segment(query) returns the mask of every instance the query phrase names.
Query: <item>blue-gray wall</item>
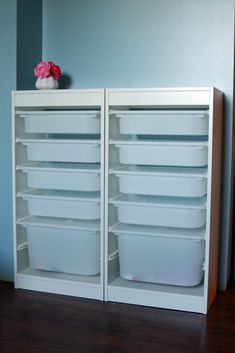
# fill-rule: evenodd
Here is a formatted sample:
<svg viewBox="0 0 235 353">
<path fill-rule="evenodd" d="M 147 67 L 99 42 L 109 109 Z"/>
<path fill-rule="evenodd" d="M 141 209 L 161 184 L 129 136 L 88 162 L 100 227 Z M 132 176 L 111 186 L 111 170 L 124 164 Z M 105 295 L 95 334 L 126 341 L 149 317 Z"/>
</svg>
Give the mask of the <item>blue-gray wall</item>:
<svg viewBox="0 0 235 353">
<path fill-rule="evenodd" d="M 12 160 L 11 155 L 11 91 L 17 89 L 33 89 L 35 80 L 33 73 L 33 68 L 42 56 L 42 0 L 0 0 L 0 73 L 0 164 L 1 168 L 0 181 L 0 279 L 13 280 L 13 263 L 12 218 L 12 191 L 11 164 Z"/>
<path fill-rule="evenodd" d="M 17 89 L 35 89 L 35 77 L 33 73 L 34 68 L 38 62 L 42 60 L 42 0 L 18 0 L 17 9 Z"/>
<path fill-rule="evenodd" d="M 12 240 L 12 208 L 11 185 L 11 90 L 16 88 L 16 0 L 0 0 L 0 69 L 1 73 L 0 86 L 0 164 L 1 168 L 0 181 L 0 277 L 4 279 L 11 279 L 13 271 Z"/>
<path fill-rule="evenodd" d="M 206 86 L 213 85 L 225 92 L 225 125 L 224 134 L 225 138 L 224 159 L 223 209 L 220 251 L 220 287 L 225 285 L 228 268 L 227 264 L 230 193 L 232 118 L 234 23 L 233 14 L 234 0 L 98 0 L 43 0 L 43 38 L 42 44 L 40 38 L 41 18 L 38 1 L 24 0 L 17 0 L 0 0 L 0 40 L 1 48 L 0 63 L 2 79 L 0 85 L 0 108 L 1 130 L 0 149 L 1 165 L 0 252 L 0 277 L 12 277 L 11 174 L 11 138 L 10 123 L 11 117 L 10 90 L 16 88 L 16 76 L 19 88 L 24 89 L 33 88 L 34 79 L 31 75 L 32 68 L 39 57 L 42 49 L 44 60 L 52 60 L 61 66 L 64 78 L 60 83 L 61 87 L 72 88 L 115 87 L 154 87 L 177 86 Z M 18 46 L 16 42 L 16 19 L 18 11 Z M 31 3 L 36 3 L 35 9 L 26 7 Z"/>
<path fill-rule="evenodd" d="M 229 222 L 232 141 L 233 54 L 234 42 L 234 0 L 120 0 L 116 1 L 108 0 L 43 0 L 43 59 L 52 60 L 60 65 L 69 85 L 63 86 L 72 88 L 113 87 L 153 87 L 176 86 L 216 86 L 225 93 L 225 105 L 224 144 L 222 217 L 221 230 L 219 286 L 225 288 L 229 272 L 230 262 L 228 258 L 228 250 L 230 245 L 229 234 Z"/>
</svg>

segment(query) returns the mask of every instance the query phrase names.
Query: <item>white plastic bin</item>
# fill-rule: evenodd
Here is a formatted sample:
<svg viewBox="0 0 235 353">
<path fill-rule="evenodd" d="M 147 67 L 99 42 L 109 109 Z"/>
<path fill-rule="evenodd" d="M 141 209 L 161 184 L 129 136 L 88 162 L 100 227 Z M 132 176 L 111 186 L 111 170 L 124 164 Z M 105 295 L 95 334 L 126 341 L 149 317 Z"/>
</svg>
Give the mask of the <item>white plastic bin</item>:
<svg viewBox="0 0 235 353">
<path fill-rule="evenodd" d="M 115 115 L 120 121 L 120 133 L 125 134 L 167 135 L 191 135 L 195 136 L 202 135 L 208 135 L 208 119 L 209 115 L 207 110 L 141 110 L 117 111 L 113 110 L 110 113 Z"/>
<path fill-rule="evenodd" d="M 17 196 L 22 198 L 27 201 L 28 207 L 28 213 L 31 215 L 41 216 L 56 217 L 70 218 L 77 219 L 100 219 L 100 197 L 99 193 L 86 193 L 70 191 L 44 190 L 34 190 L 32 191 L 20 192 Z"/>
<path fill-rule="evenodd" d="M 109 174 L 114 174 L 119 179 L 119 188 L 122 193 L 132 194 L 155 195 L 185 197 L 203 197 L 207 192 L 207 168 L 197 168 L 196 170 L 192 168 L 166 167 L 129 166 L 111 170 Z"/>
<path fill-rule="evenodd" d="M 117 207 L 118 218 L 119 222 L 140 225 L 163 226 L 169 227 L 192 228 L 202 227 L 206 222 L 206 196 L 198 199 L 190 198 L 182 198 L 160 197 L 154 196 L 132 195 L 123 195 L 111 198 L 110 203 Z"/>
<path fill-rule="evenodd" d="M 100 134 L 100 112 L 97 110 L 79 110 L 75 111 L 69 110 L 60 111 L 21 111 L 17 112 L 19 118 L 24 118 L 25 122 L 25 131 L 31 133 L 58 133 L 62 134 L 77 133 L 81 134 L 85 133 L 92 134 Z"/>
<path fill-rule="evenodd" d="M 196 230 L 189 230 L 167 229 L 144 227 L 136 227 L 124 225 L 118 225 L 113 230 L 114 234 L 118 236 L 119 257 L 120 267 L 120 276 L 125 279 L 130 280 L 148 282 L 171 285 L 188 286 L 195 286 L 199 284 L 203 277 L 203 265 L 205 253 L 204 229 Z"/>
<path fill-rule="evenodd" d="M 125 164 L 148 165 L 171 166 L 187 166 L 198 167 L 207 165 L 208 161 L 208 146 L 207 142 L 179 141 L 151 141 L 147 140 L 127 141 L 116 141 L 112 140 L 109 142 L 119 148 L 119 158 L 121 163 Z"/>
<path fill-rule="evenodd" d="M 18 139 L 15 141 L 21 143 L 26 146 L 27 152 L 27 159 L 31 161 L 71 162 L 88 163 L 100 163 L 100 140 L 83 140 L 61 139 Z"/>
<path fill-rule="evenodd" d="M 100 165 L 93 164 L 93 165 L 86 164 L 66 163 L 43 163 L 38 162 L 30 164 L 22 165 L 17 166 L 17 170 L 22 170 L 27 176 L 27 183 L 28 187 L 34 188 L 49 189 L 66 190 L 87 191 L 100 191 Z"/>
<path fill-rule="evenodd" d="M 100 263 L 99 259 L 100 253 L 100 236 L 97 227 L 89 227 L 92 229 L 76 229 L 72 222 L 68 222 L 64 221 L 64 225 L 60 220 L 57 225 L 57 220 L 46 219 L 37 220 L 37 217 L 29 217 L 29 220 L 26 219 L 19 223 L 26 227 L 29 256 L 29 264 L 32 269 L 44 270 L 68 273 L 82 275 L 94 275 L 100 273 Z"/>
</svg>

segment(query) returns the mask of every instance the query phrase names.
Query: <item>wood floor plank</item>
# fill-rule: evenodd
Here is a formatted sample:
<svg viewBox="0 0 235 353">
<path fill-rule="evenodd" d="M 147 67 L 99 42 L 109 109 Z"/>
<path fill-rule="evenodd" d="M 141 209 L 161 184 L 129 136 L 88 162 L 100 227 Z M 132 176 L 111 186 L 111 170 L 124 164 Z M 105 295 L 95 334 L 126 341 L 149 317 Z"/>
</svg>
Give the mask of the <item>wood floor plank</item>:
<svg viewBox="0 0 235 353">
<path fill-rule="evenodd" d="M 178 353 L 235 353 L 235 284 L 233 283 L 225 293 L 218 293 L 217 297 L 207 316 L 189 313 L 138 306 L 114 303 L 105 303 L 98 301 L 23 290 L 14 290 L 13 285 L 5 282 L 0 282 L 0 353 L 85 353 Z"/>
</svg>

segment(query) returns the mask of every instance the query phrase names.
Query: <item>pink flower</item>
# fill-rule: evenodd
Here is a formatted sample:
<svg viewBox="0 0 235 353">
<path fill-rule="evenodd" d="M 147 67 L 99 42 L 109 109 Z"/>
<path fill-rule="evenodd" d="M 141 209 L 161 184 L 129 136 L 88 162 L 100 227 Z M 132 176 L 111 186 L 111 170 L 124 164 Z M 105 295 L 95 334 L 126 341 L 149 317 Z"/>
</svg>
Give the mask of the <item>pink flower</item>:
<svg viewBox="0 0 235 353">
<path fill-rule="evenodd" d="M 45 78 L 50 76 L 50 72 L 51 66 L 48 62 L 42 62 L 38 63 L 34 70 L 34 72 L 35 76 L 36 76 L 41 79 Z"/>
<path fill-rule="evenodd" d="M 59 77 L 61 72 L 59 66 L 54 64 L 52 61 L 45 61 L 38 63 L 34 70 L 34 75 L 41 79 L 52 76 L 55 80 L 58 80 Z"/>
</svg>

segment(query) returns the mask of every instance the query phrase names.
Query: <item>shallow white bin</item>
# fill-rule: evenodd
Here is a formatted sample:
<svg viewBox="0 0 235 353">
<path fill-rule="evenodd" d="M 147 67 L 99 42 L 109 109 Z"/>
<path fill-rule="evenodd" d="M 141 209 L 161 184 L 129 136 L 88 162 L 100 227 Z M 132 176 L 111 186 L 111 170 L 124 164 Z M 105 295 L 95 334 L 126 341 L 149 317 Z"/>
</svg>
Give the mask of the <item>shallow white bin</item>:
<svg viewBox="0 0 235 353">
<path fill-rule="evenodd" d="M 99 193 L 93 192 L 88 194 L 84 192 L 48 190 L 34 190 L 32 191 L 21 192 L 16 195 L 22 198 L 27 201 L 28 207 L 28 211 L 30 215 L 53 217 L 58 217 L 80 219 L 100 219 L 100 197 Z"/>
<path fill-rule="evenodd" d="M 140 225 L 161 226 L 187 228 L 196 228 L 204 226 L 206 222 L 206 196 L 198 199 L 190 198 L 180 198 L 134 195 L 120 195 L 110 199 L 110 203 L 117 207 L 118 218 L 119 222 Z"/>
<path fill-rule="evenodd" d="M 26 146 L 27 152 L 27 159 L 33 161 L 43 161 L 66 162 L 94 163 L 100 163 L 100 140 L 89 140 L 55 139 L 18 139 L 15 141 L 21 143 Z"/>
<path fill-rule="evenodd" d="M 126 164 L 149 165 L 174 166 L 187 166 L 198 167 L 207 165 L 208 161 L 208 146 L 207 142 L 177 141 L 151 141 L 147 140 L 131 141 L 118 141 L 112 140 L 109 142 L 119 148 L 119 158 L 121 163 Z"/>
<path fill-rule="evenodd" d="M 122 193 L 132 194 L 155 195 L 169 196 L 186 197 L 199 197 L 204 196 L 207 192 L 207 168 L 195 168 L 161 167 L 131 166 L 111 170 L 110 173 L 116 175 L 119 180 L 119 188 Z"/>
<path fill-rule="evenodd" d="M 89 164 L 63 163 L 36 163 L 21 165 L 17 166 L 17 170 L 21 170 L 27 174 L 27 181 L 28 187 L 46 189 L 68 190 L 85 191 L 100 191 L 100 165 L 94 164 L 93 165 Z"/>
<path fill-rule="evenodd" d="M 152 134 L 161 135 L 208 135 L 208 110 L 148 110 L 136 111 L 132 110 L 126 111 L 116 111 L 114 110 L 109 113 L 113 114 L 120 119 L 120 133 L 125 134 L 146 134 L 154 135 Z"/>
<path fill-rule="evenodd" d="M 100 263 L 99 259 L 100 253 L 100 241 L 99 232 L 95 230 L 87 230 L 73 229 L 65 224 L 56 226 L 56 222 L 54 221 L 53 227 L 48 219 L 48 226 L 46 223 L 42 224 L 36 222 L 28 221 L 22 222 L 27 229 L 27 236 L 29 255 L 29 261 L 30 267 L 35 269 L 62 272 L 81 275 L 94 275 L 100 273 Z"/>
<path fill-rule="evenodd" d="M 100 112 L 97 110 L 81 110 L 73 111 L 66 110 L 62 111 L 18 111 L 18 118 L 24 118 L 25 122 L 25 128 L 26 132 L 35 133 L 66 133 L 64 134 L 73 133 L 77 133 L 81 134 L 85 133 L 94 134 L 100 134 L 100 118 L 99 120 Z"/>
<path fill-rule="evenodd" d="M 149 282 L 172 285 L 189 286 L 194 286 L 199 284 L 203 277 L 203 265 L 205 253 L 205 243 L 204 239 L 205 229 L 195 230 L 164 229 L 149 227 L 136 227 L 124 225 L 118 225 L 112 230 L 118 237 L 119 256 L 120 266 L 120 276 L 125 279 L 129 280 Z"/>
</svg>

